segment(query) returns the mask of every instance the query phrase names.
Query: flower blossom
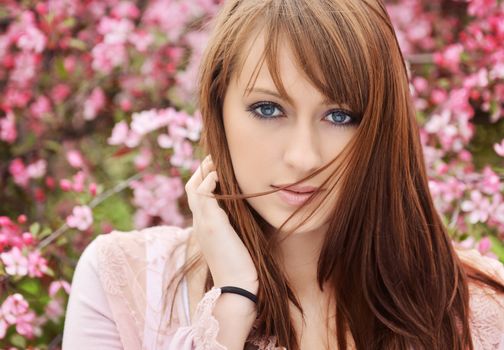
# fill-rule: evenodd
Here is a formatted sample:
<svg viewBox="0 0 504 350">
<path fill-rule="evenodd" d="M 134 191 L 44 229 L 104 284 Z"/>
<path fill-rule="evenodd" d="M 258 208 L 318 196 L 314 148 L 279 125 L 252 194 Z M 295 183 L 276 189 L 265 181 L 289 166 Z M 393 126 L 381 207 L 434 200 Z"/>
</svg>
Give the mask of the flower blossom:
<svg viewBox="0 0 504 350">
<path fill-rule="evenodd" d="M 493 147 L 495 151 L 499 156 L 504 157 L 504 139 L 499 143 L 497 143 L 493 145 Z"/>
<path fill-rule="evenodd" d="M 88 206 L 82 205 L 84 206 L 75 206 L 73 209 L 72 214 L 67 217 L 66 221 L 69 227 L 76 228 L 82 231 L 86 230 L 91 226 L 93 222 L 92 211 Z"/>
<path fill-rule="evenodd" d="M 0 140 L 4 141 L 10 144 L 11 144 L 16 140 L 17 136 L 17 132 L 16 128 L 14 115 L 13 113 L 9 111 L 6 116 L 5 118 L 1 118 L 0 121 Z"/>
<path fill-rule="evenodd" d="M 98 87 L 96 87 L 84 103 L 84 110 L 83 114 L 85 120 L 91 120 L 95 119 L 98 113 L 104 108 L 105 104 L 105 95 L 102 89 Z"/>
<path fill-rule="evenodd" d="M 471 191 L 470 200 L 466 200 L 461 203 L 461 209 L 466 212 L 470 212 L 469 213 L 468 221 L 473 224 L 479 222 L 485 223 L 488 219 L 490 214 L 491 207 L 490 202 L 487 198 L 482 195 L 480 191 Z"/>
<path fill-rule="evenodd" d="M 28 274 L 29 267 L 29 263 L 27 258 L 23 254 L 21 250 L 17 247 L 13 247 L 10 251 L 0 254 L 0 258 L 3 262 L 5 266 L 5 270 L 7 274 L 14 276 L 24 276 Z"/>
</svg>

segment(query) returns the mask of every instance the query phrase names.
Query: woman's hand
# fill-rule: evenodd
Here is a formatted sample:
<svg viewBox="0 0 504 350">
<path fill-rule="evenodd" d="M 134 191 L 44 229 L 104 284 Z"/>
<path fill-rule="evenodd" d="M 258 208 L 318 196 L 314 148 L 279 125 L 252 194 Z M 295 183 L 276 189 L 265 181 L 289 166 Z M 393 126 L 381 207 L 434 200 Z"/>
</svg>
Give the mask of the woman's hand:
<svg viewBox="0 0 504 350">
<path fill-rule="evenodd" d="M 213 195 L 218 179 L 211 157 L 207 156 L 185 186 L 188 197 L 189 206 L 193 215 L 193 232 L 212 275 L 216 288 L 229 285 L 243 288 L 257 295 L 258 287 L 257 271 L 247 249 L 231 225 L 226 214 L 219 206 Z"/>
</svg>

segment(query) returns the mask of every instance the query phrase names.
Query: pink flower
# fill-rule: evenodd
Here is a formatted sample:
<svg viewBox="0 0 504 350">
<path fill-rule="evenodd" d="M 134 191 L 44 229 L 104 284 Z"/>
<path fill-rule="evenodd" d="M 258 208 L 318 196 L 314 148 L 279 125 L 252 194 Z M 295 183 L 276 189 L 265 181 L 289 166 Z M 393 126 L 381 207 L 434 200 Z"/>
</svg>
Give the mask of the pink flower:
<svg viewBox="0 0 504 350">
<path fill-rule="evenodd" d="M 444 102 L 447 98 L 447 94 L 445 90 L 438 88 L 434 88 L 431 93 L 431 97 L 432 103 L 436 104 L 440 104 Z"/>
<path fill-rule="evenodd" d="M 166 149 L 171 148 L 173 147 L 174 143 L 172 139 L 169 135 L 165 134 L 160 134 L 157 139 L 158 145 L 162 148 Z"/>
<path fill-rule="evenodd" d="M 1 118 L 0 121 L 0 140 L 4 141 L 10 144 L 11 144 L 15 141 L 17 137 L 17 133 L 14 114 L 13 113 L 9 111 L 6 116 L 5 118 Z"/>
<path fill-rule="evenodd" d="M 26 167 L 26 171 L 29 177 L 34 179 L 43 177 L 46 173 L 47 168 L 47 164 L 46 160 L 42 159 L 38 159 L 40 160 L 34 162 L 30 164 Z"/>
<path fill-rule="evenodd" d="M 113 44 L 99 43 L 92 49 L 91 53 L 93 58 L 92 67 L 94 70 L 106 74 L 110 73 L 115 67 L 118 67 L 125 63 L 127 59 L 127 55 L 126 50 L 123 44 Z"/>
<path fill-rule="evenodd" d="M 46 305 L 44 314 L 51 320 L 55 322 L 59 322 L 57 321 L 63 316 L 65 309 L 64 309 L 62 304 L 63 304 L 59 297 L 55 299 L 53 299 Z"/>
<path fill-rule="evenodd" d="M 504 157 L 504 139 L 502 139 L 500 143 L 497 143 L 493 146 L 495 151 L 499 156 Z"/>
<path fill-rule="evenodd" d="M 28 312 L 29 310 L 29 304 L 20 293 L 15 293 L 15 294 L 8 296 L 5 300 L 1 306 L 0 312 L 5 320 L 8 324 L 16 324 L 18 317 Z"/>
<path fill-rule="evenodd" d="M 1 317 L 1 312 L 0 315 L 0 340 L 4 338 L 6 334 L 8 326 L 9 326 L 7 322 Z"/>
<path fill-rule="evenodd" d="M 470 2 L 469 0 L 468 13 L 472 16 L 476 16 L 481 17 L 490 12 L 492 8 L 494 8 L 495 7 L 497 2 L 494 0 L 471 0 Z"/>
<path fill-rule="evenodd" d="M 108 45 L 124 44 L 127 40 L 129 36 L 134 30 L 134 24 L 130 20 L 126 18 L 122 18 L 116 19 L 117 18 L 103 17 L 98 25 L 98 32 L 104 36 L 104 42 Z"/>
<path fill-rule="evenodd" d="M 444 51 L 440 54 L 435 55 L 435 59 L 436 63 L 443 67 L 447 68 L 454 72 L 458 72 L 462 52 L 464 51 L 464 47 L 460 44 L 453 44 L 446 47 Z"/>
<path fill-rule="evenodd" d="M 145 135 L 151 132 L 169 124 L 172 118 L 175 111 L 171 109 L 159 111 L 152 109 L 151 110 L 145 111 L 138 113 L 133 113 L 132 117 L 131 128 L 134 132 L 140 135 Z"/>
<path fill-rule="evenodd" d="M 69 96 L 71 91 L 69 86 L 65 84 L 61 83 L 53 87 L 51 91 L 51 96 L 53 100 L 57 103 L 61 103 L 62 102 Z"/>
<path fill-rule="evenodd" d="M 44 273 L 46 273 L 48 269 L 47 263 L 46 259 L 42 257 L 39 251 L 34 251 L 29 254 L 28 259 L 28 275 L 31 277 L 42 277 Z"/>
<path fill-rule="evenodd" d="M 82 168 L 84 165 L 84 161 L 81 152 L 77 150 L 68 150 L 66 154 L 67 161 L 68 161 L 70 165 L 74 168 Z"/>
<path fill-rule="evenodd" d="M 71 55 L 64 58 L 63 64 L 66 71 L 70 73 L 72 73 L 75 69 L 77 65 L 77 60 L 76 56 Z"/>
<path fill-rule="evenodd" d="M 50 101 L 47 97 L 42 95 L 43 96 L 39 96 L 35 102 L 31 104 L 30 109 L 31 114 L 36 118 L 41 119 L 45 116 L 49 114 L 51 110 Z"/>
<path fill-rule="evenodd" d="M 85 205 L 81 206 L 76 206 L 74 207 L 71 215 L 67 217 L 66 221 L 69 227 L 76 228 L 82 231 L 86 230 L 91 226 L 93 222 L 92 211 L 88 206 Z"/>
<path fill-rule="evenodd" d="M 487 237 L 483 237 L 478 243 L 478 249 L 481 254 L 484 255 L 490 251 L 492 245 L 490 239 Z"/>
<path fill-rule="evenodd" d="M 72 190 L 72 182 L 70 180 L 66 179 L 61 179 L 60 182 L 60 187 L 63 191 L 67 192 Z"/>
<path fill-rule="evenodd" d="M 123 121 L 120 122 L 114 125 L 114 127 L 112 131 L 112 135 L 109 137 L 107 141 L 109 145 L 119 145 L 124 143 L 128 137 L 128 134 L 129 130 L 127 122 Z"/>
<path fill-rule="evenodd" d="M 67 281 L 62 280 L 59 280 L 51 282 L 49 289 L 49 295 L 50 297 L 54 297 L 59 290 L 62 289 L 69 295 L 71 290 L 71 286 L 70 285 Z"/>
<path fill-rule="evenodd" d="M 131 184 L 134 197 L 133 202 L 139 209 L 135 215 L 134 221 L 138 227 L 149 224 L 150 218 L 157 217 L 161 218 L 165 224 L 179 225 L 183 223 L 183 218 L 178 209 L 177 199 L 184 193 L 182 180 L 178 177 L 171 178 L 161 175 L 152 175 L 146 176 L 140 181 L 136 181 Z"/>
<path fill-rule="evenodd" d="M 490 200 L 482 195 L 480 191 L 472 191 L 470 195 L 470 200 L 466 200 L 461 203 L 461 209 L 466 212 L 469 212 L 469 222 L 473 224 L 480 222 L 485 223 L 488 219 L 490 214 L 491 208 Z"/>
<path fill-rule="evenodd" d="M 28 51 L 32 51 L 37 53 L 41 53 L 44 50 L 47 40 L 43 33 L 37 28 L 33 26 L 29 26 L 23 29 L 19 34 L 17 42 L 17 46 L 22 50 Z"/>
<path fill-rule="evenodd" d="M 128 39 L 130 43 L 132 43 L 139 52 L 146 52 L 148 48 L 154 41 L 154 39 L 150 33 L 143 31 L 136 31 L 138 32 L 133 32 L 129 37 Z"/>
<path fill-rule="evenodd" d="M 92 196 L 96 196 L 98 190 L 97 185 L 96 183 L 90 183 L 88 187 L 89 191 L 90 192 Z"/>
<path fill-rule="evenodd" d="M 186 141 L 176 142 L 173 148 L 174 152 L 170 159 L 170 162 L 173 166 L 187 168 L 185 169 L 190 169 L 192 165 L 193 161 L 193 148 L 190 142 Z"/>
<path fill-rule="evenodd" d="M 5 269 L 8 275 L 13 275 L 24 276 L 28 274 L 28 259 L 22 254 L 21 250 L 17 247 L 13 247 L 9 252 L 3 253 L 0 254 L 0 258 L 5 265 Z"/>
<path fill-rule="evenodd" d="M 39 61 L 36 55 L 28 52 L 22 52 L 16 55 L 15 68 L 11 72 L 10 80 L 16 83 L 18 87 L 28 87 L 31 82 L 36 75 L 38 63 Z"/>
<path fill-rule="evenodd" d="M 76 173 L 73 178 L 73 183 L 72 187 L 74 191 L 79 193 L 83 191 L 85 186 L 84 181 L 85 183 L 86 175 L 83 171 L 80 171 Z"/>
<path fill-rule="evenodd" d="M 92 92 L 88 98 L 84 103 L 84 110 L 83 114 L 85 120 L 91 120 L 95 119 L 97 114 L 104 108 L 105 104 L 105 95 L 102 89 L 98 87 L 95 87 Z"/>
<path fill-rule="evenodd" d="M 34 312 L 30 311 L 25 313 L 18 316 L 16 322 L 16 331 L 21 335 L 26 337 L 30 339 L 33 338 L 35 331 L 34 323 L 36 316 Z"/>
<path fill-rule="evenodd" d="M 142 147 L 139 154 L 135 157 L 134 162 L 136 169 L 141 170 L 146 169 L 144 168 L 148 167 L 151 162 L 153 157 L 151 149 L 148 147 Z"/>
<path fill-rule="evenodd" d="M 486 166 L 483 170 L 482 174 L 483 178 L 481 182 L 478 187 L 479 187 L 481 191 L 487 194 L 492 194 L 500 192 L 501 186 L 500 179 L 498 175 L 488 166 Z"/>
<path fill-rule="evenodd" d="M 123 1 L 114 6 L 114 7 L 111 12 L 114 17 L 119 18 L 129 18 L 133 19 L 137 18 L 140 14 L 140 10 L 138 8 L 133 2 L 129 1 Z"/>
<path fill-rule="evenodd" d="M 22 187 L 26 187 L 28 185 L 29 179 L 29 175 L 23 162 L 20 158 L 14 158 L 16 159 L 12 160 L 9 166 L 9 171 L 13 177 L 15 183 Z"/>
</svg>

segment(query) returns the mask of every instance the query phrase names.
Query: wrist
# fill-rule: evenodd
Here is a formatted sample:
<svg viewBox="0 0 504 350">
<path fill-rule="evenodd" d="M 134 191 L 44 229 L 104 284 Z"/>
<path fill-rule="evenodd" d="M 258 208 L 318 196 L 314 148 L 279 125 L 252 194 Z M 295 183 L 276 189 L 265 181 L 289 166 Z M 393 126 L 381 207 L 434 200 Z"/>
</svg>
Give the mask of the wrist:
<svg viewBox="0 0 504 350">
<path fill-rule="evenodd" d="M 236 287 L 242 289 L 251 293 L 255 295 L 257 295 L 259 287 L 258 281 L 248 281 L 238 280 L 225 279 L 221 280 L 214 280 L 214 285 L 219 288 L 227 286 Z"/>
</svg>

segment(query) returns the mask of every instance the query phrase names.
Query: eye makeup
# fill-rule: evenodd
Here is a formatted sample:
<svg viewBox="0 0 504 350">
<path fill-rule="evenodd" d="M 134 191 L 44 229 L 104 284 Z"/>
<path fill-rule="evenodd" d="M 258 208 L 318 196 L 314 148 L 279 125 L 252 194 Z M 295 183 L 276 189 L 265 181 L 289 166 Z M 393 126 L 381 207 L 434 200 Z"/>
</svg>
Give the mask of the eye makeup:
<svg viewBox="0 0 504 350">
<path fill-rule="evenodd" d="M 259 101 L 248 106 L 246 110 L 252 117 L 267 121 L 272 121 L 281 118 L 287 117 L 282 108 L 279 104 L 271 101 Z M 336 127 L 348 127 L 358 125 L 360 122 L 360 118 L 358 118 L 351 112 L 342 108 L 335 108 L 327 112 L 323 120 Z"/>
</svg>

